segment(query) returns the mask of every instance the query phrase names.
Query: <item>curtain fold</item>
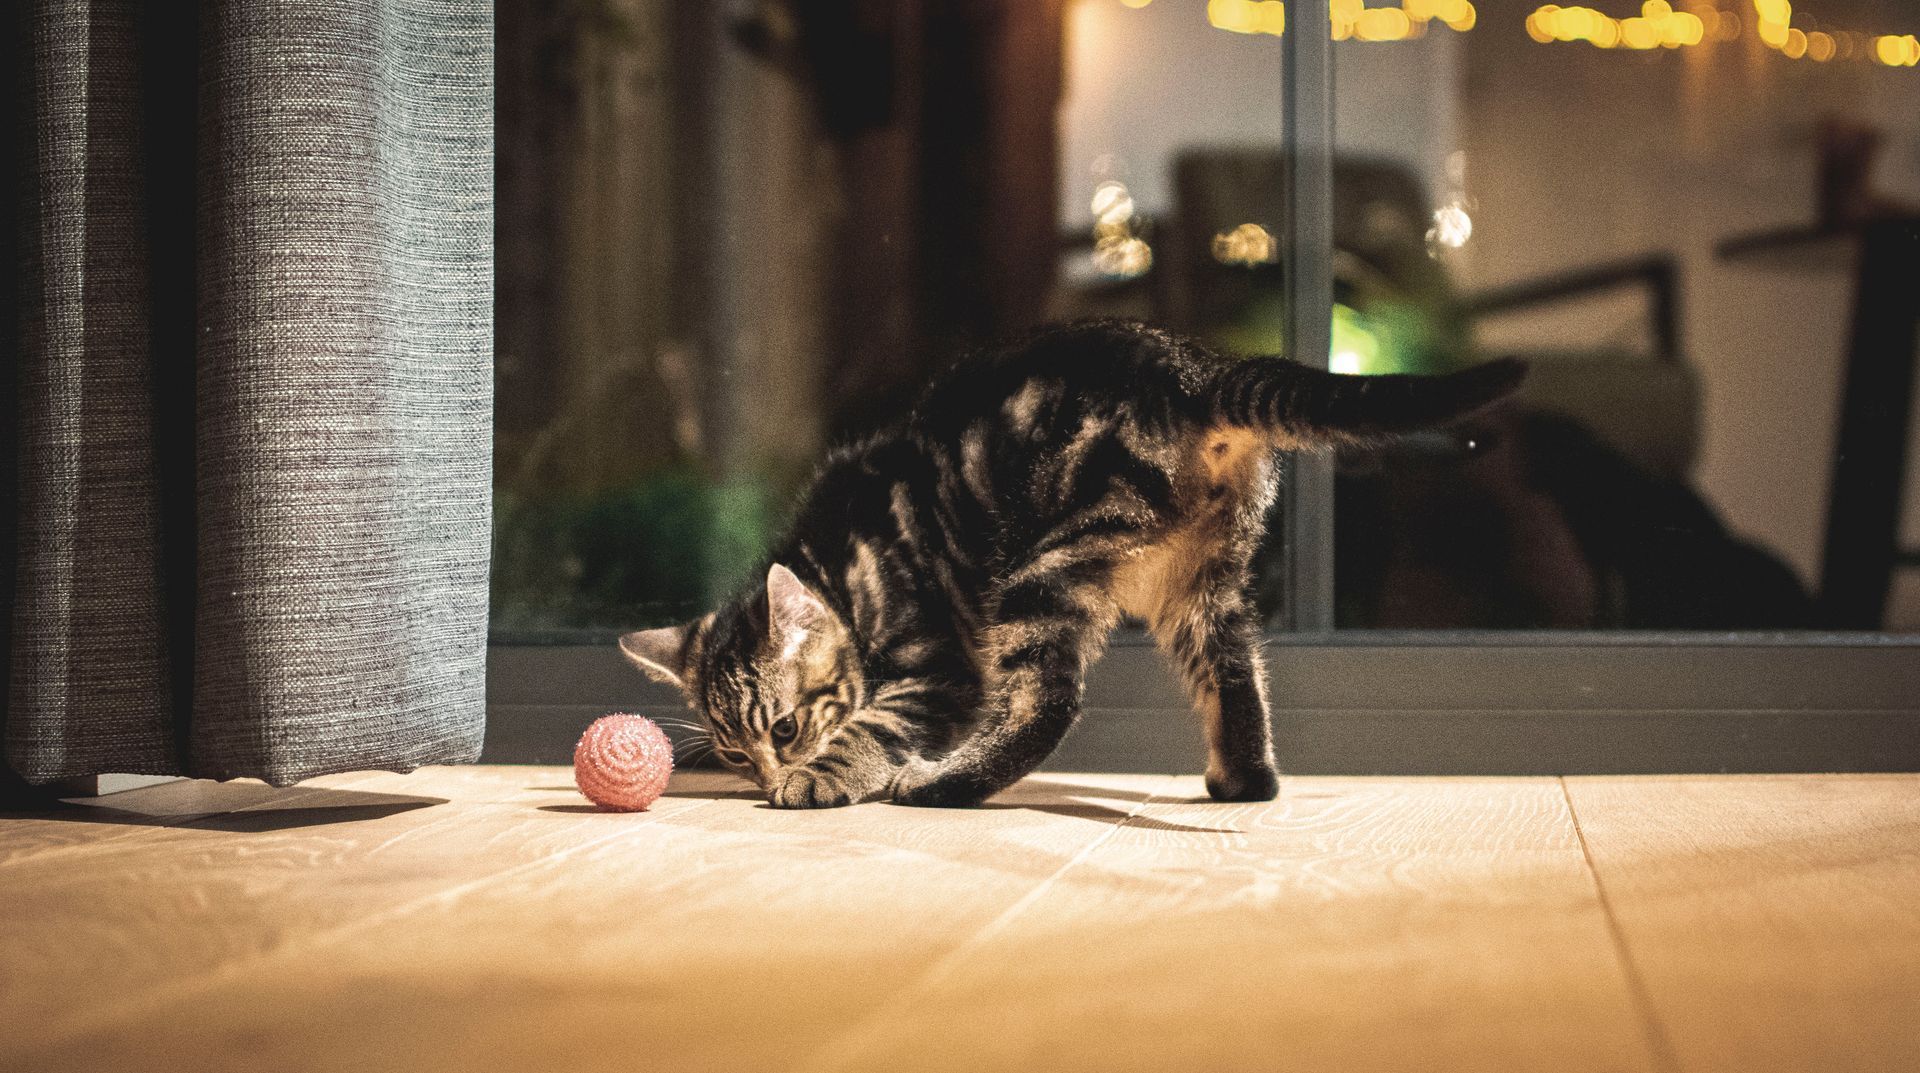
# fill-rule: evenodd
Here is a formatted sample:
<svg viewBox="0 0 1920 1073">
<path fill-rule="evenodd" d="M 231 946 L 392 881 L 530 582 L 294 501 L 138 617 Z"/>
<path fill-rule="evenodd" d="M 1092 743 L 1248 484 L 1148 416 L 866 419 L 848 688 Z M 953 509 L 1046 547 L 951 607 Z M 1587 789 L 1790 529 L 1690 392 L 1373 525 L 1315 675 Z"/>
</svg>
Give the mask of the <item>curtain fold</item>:
<svg viewBox="0 0 1920 1073">
<path fill-rule="evenodd" d="M 47 0 L 27 5 L 19 32 L 12 235 L 20 317 L 9 356 L 18 390 L 8 433 L 17 488 L 8 666 L 7 762 L 31 782 L 105 772 L 256 776 L 279 785 L 334 771 L 473 760 L 481 748 L 491 485 L 492 6 L 480 0 L 249 0 L 186 6 L 103 0 Z"/>
</svg>

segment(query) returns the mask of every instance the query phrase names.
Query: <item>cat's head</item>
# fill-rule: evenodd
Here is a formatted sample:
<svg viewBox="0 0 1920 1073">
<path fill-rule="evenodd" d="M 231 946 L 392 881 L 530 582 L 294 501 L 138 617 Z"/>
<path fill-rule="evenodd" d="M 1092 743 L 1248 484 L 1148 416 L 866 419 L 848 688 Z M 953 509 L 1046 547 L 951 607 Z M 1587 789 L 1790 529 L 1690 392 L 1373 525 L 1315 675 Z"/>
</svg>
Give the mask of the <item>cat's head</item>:
<svg viewBox="0 0 1920 1073">
<path fill-rule="evenodd" d="M 715 756 L 726 766 L 767 788 L 781 769 L 808 762 L 861 701 L 862 683 L 849 630 L 824 600 L 783 565 L 771 566 L 764 589 L 749 594 L 735 604 L 688 624 L 624 634 L 619 641 L 623 654 L 649 676 L 680 688 L 710 730 Z"/>
</svg>

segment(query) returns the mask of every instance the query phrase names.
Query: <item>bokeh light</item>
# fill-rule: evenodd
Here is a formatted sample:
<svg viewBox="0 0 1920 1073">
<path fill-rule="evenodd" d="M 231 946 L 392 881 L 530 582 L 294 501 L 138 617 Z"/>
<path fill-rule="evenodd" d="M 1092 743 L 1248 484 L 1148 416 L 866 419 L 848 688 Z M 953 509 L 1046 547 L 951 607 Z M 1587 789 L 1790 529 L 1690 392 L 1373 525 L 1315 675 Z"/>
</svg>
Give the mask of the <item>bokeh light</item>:
<svg viewBox="0 0 1920 1073">
<path fill-rule="evenodd" d="M 1622 47 L 1639 50 L 1699 45 L 1708 37 L 1708 24 L 1705 17 L 1693 11 L 1676 11 L 1667 0 L 1645 0 L 1640 15 L 1617 19 L 1591 7 L 1544 5 L 1528 16 L 1525 25 L 1528 34 L 1539 43 L 1584 41 L 1603 49 Z M 1717 28 L 1719 24 L 1719 12 L 1707 9 Z"/>
<path fill-rule="evenodd" d="M 1874 55 L 1877 62 L 1890 67 L 1913 67 L 1920 64 L 1920 39 L 1913 34 L 1900 36 L 1884 35 L 1874 39 Z"/>
<path fill-rule="evenodd" d="M 1408 40 L 1422 37 L 1433 22 L 1458 32 L 1465 32 L 1477 26 L 1478 12 L 1471 0 L 1399 0 L 1398 5 L 1367 6 L 1366 0 L 1329 0 L 1332 39 L 1341 41 L 1350 40 L 1375 42 Z M 1285 4 L 1278 0 L 1208 0 L 1207 18 L 1214 27 L 1237 33 L 1283 35 L 1286 27 Z"/>
<path fill-rule="evenodd" d="M 1428 241 L 1443 247 L 1456 249 L 1465 245 L 1473 234 L 1473 222 L 1464 205 L 1455 203 L 1441 207 L 1434 214 L 1434 224 L 1427 234 Z"/>
<path fill-rule="evenodd" d="M 1132 278 L 1145 274 L 1151 267 L 1153 258 L 1150 246 L 1138 237 L 1128 236 L 1098 242 L 1093 255 L 1093 263 L 1100 274 L 1120 278 Z"/>
<path fill-rule="evenodd" d="M 1244 223 L 1228 231 L 1217 233 L 1212 240 L 1212 254 L 1215 260 L 1224 264 L 1252 266 L 1256 264 L 1271 263 L 1278 261 L 1278 244 L 1267 228 L 1255 223 Z"/>
</svg>

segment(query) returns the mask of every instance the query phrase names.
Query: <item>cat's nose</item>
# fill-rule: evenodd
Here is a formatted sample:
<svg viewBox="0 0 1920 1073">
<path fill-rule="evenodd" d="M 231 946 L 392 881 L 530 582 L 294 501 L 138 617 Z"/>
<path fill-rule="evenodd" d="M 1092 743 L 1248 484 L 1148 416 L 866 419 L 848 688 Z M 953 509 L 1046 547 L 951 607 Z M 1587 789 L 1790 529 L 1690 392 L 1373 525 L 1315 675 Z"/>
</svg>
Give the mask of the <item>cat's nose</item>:
<svg viewBox="0 0 1920 1073">
<path fill-rule="evenodd" d="M 750 754 L 750 761 L 757 781 L 763 788 L 771 785 L 783 766 L 773 753 L 765 747 Z"/>
</svg>

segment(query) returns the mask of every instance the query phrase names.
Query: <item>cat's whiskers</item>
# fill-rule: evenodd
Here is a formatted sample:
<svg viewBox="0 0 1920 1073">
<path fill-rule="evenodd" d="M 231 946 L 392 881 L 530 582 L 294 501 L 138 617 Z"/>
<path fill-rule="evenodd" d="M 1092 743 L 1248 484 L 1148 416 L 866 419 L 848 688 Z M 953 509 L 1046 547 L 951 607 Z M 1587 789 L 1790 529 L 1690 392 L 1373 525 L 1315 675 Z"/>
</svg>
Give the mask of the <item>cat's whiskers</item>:
<svg viewBox="0 0 1920 1073">
<path fill-rule="evenodd" d="M 683 765 L 690 765 L 712 753 L 714 746 L 711 736 L 704 736 L 697 738 L 689 739 L 680 743 L 685 747 L 684 752 L 676 749 L 676 763 Z"/>
</svg>

